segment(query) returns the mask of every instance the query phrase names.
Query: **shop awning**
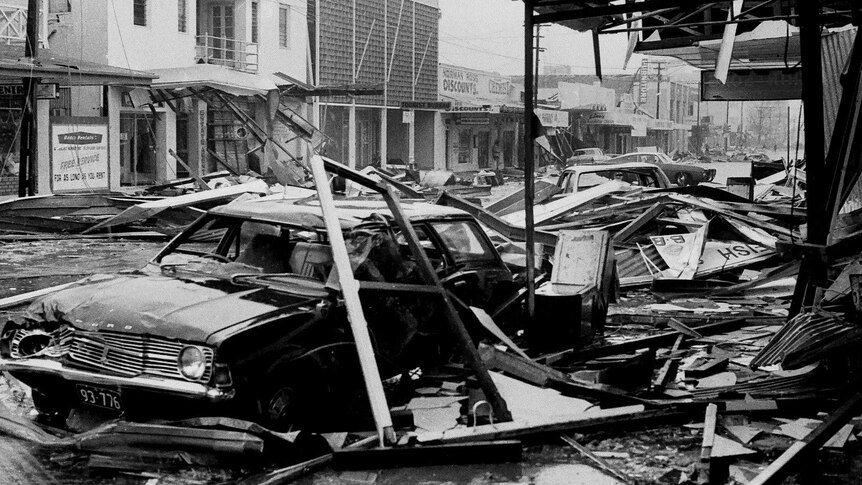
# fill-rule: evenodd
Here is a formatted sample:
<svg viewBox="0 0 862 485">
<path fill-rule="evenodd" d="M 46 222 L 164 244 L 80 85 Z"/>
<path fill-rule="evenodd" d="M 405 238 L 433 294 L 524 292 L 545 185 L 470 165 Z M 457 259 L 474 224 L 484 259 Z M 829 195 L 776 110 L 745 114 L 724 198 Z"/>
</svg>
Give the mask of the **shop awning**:
<svg viewBox="0 0 862 485">
<path fill-rule="evenodd" d="M 149 86 L 157 75 L 151 72 L 139 71 L 97 63 L 50 55 L 44 55 L 33 58 L 0 58 L 0 80 L 12 79 L 19 83 L 24 77 L 35 77 L 40 79 L 42 83 L 56 83 L 62 86 L 116 85 L 131 86 Z"/>
<path fill-rule="evenodd" d="M 306 83 L 281 72 L 277 72 L 272 75 L 276 78 L 276 83 L 281 91 L 282 95 L 298 97 L 333 96 L 383 95 L 384 91 L 383 83 L 373 84 L 350 84 L 317 86 Z"/>
<path fill-rule="evenodd" d="M 190 67 L 157 69 L 153 71 L 159 78 L 152 83 L 152 89 L 168 90 L 194 88 L 209 88 L 216 89 L 235 96 L 245 96 L 264 95 L 269 91 L 278 89 L 277 85 L 268 77 L 261 75 L 237 71 L 221 66 L 209 64 L 198 64 Z"/>
</svg>

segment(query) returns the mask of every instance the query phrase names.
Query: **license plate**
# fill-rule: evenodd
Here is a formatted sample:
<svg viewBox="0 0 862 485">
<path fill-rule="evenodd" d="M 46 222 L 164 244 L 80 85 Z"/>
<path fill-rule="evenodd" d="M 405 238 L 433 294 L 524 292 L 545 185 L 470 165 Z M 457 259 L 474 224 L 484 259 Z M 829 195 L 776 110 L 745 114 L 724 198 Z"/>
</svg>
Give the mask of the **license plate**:
<svg viewBox="0 0 862 485">
<path fill-rule="evenodd" d="M 85 404 L 105 409 L 117 411 L 122 410 L 122 404 L 119 392 L 109 389 L 88 385 L 76 384 L 76 388 L 79 399 Z"/>
</svg>

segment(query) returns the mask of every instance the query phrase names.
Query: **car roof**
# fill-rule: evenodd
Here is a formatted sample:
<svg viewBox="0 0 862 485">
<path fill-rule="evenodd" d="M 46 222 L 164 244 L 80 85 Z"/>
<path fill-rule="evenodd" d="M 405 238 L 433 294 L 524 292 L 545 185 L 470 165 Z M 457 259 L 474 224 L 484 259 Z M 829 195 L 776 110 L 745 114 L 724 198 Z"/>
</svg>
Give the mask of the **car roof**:
<svg viewBox="0 0 862 485">
<path fill-rule="evenodd" d="M 617 158 L 624 157 L 634 155 L 666 155 L 665 153 L 656 151 L 644 151 L 640 152 L 631 152 L 620 155 L 613 158 Z"/>
<path fill-rule="evenodd" d="M 624 163 L 602 164 L 581 165 L 577 165 L 565 168 L 563 172 L 578 172 L 582 173 L 595 172 L 607 170 L 630 169 L 648 169 L 653 170 L 658 168 L 656 165 L 644 162 L 628 162 Z"/>
<path fill-rule="evenodd" d="M 275 223 L 323 229 L 325 227 L 318 199 L 271 199 L 267 198 L 232 203 L 213 208 L 208 213 L 224 216 L 235 217 Z M 383 200 L 336 200 L 335 204 L 342 229 L 349 229 L 365 222 L 374 221 L 373 214 L 380 214 L 391 218 L 391 212 Z M 412 202 L 402 202 L 403 211 L 410 221 L 417 222 L 425 220 L 458 219 L 473 219 L 467 212 L 451 207 L 426 203 Z"/>
</svg>

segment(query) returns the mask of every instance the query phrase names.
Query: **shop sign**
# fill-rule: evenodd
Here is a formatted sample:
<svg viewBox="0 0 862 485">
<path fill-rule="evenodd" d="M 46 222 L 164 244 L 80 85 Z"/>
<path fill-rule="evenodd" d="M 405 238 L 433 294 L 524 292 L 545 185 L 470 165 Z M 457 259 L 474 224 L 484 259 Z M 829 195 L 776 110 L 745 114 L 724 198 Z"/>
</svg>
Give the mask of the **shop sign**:
<svg viewBox="0 0 862 485">
<path fill-rule="evenodd" d="M 535 112 L 543 127 L 568 127 L 568 112 L 555 110 L 541 109 L 536 109 Z"/>
<path fill-rule="evenodd" d="M 497 103 L 503 103 L 508 99 L 510 88 L 510 83 L 508 79 L 501 77 L 497 74 L 462 68 L 443 64 L 439 66 L 438 85 L 439 93 L 448 98 L 475 104 L 482 104 L 490 102 Z"/>
<path fill-rule="evenodd" d="M 491 78 L 488 80 L 489 86 L 489 91 L 491 94 L 508 95 L 510 83 L 508 79 L 503 78 L 499 79 Z"/>
<path fill-rule="evenodd" d="M 402 114 L 402 123 L 409 124 L 413 123 L 414 121 L 414 112 L 412 111 L 403 111 Z"/>
<path fill-rule="evenodd" d="M 457 122 L 462 125 L 485 125 L 489 124 L 489 118 L 487 114 L 481 113 L 467 113 L 458 115 Z"/>
<path fill-rule="evenodd" d="M 51 125 L 51 192 L 82 192 L 103 191 L 109 189 L 108 165 L 108 123 L 106 118 L 56 118 Z"/>
<path fill-rule="evenodd" d="M 445 112 L 456 113 L 470 112 L 493 113 L 500 113 L 500 106 L 483 105 L 479 106 L 463 105 L 465 106 L 453 106 Z"/>
<path fill-rule="evenodd" d="M 713 241 L 706 241 L 696 263 L 696 270 L 695 277 L 705 276 L 744 266 L 770 258 L 774 255 L 775 251 L 762 245 L 754 243 Z M 682 253 L 682 248 L 696 243 L 697 233 L 688 233 L 668 236 L 651 236 L 650 239 L 662 257 L 670 266 L 669 253 Z"/>
<path fill-rule="evenodd" d="M 657 119 L 649 119 L 647 126 L 650 129 L 655 130 L 668 131 L 673 130 L 673 123 L 671 120 Z"/>
<path fill-rule="evenodd" d="M 401 109 L 428 110 L 447 110 L 451 109 L 452 103 L 447 101 L 438 101 L 434 102 L 430 101 L 402 101 L 400 104 Z"/>
<path fill-rule="evenodd" d="M 54 99 L 58 97 L 58 91 L 59 87 L 57 83 L 41 83 L 36 85 L 36 93 L 37 99 Z M 24 88 L 24 84 L 0 84 L 0 98 L 20 98 L 26 95 Z"/>
</svg>

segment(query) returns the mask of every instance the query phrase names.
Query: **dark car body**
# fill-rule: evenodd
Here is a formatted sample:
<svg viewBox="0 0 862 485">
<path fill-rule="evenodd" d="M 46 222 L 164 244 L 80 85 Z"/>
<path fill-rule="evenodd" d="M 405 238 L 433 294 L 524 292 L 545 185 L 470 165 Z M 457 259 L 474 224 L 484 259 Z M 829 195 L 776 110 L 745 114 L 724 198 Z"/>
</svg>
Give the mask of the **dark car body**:
<svg viewBox="0 0 862 485">
<path fill-rule="evenodd" d="M 128 418 L 216 414 L 251 419 L 275 429 L 287 429 L 303 419 L 325 414 L 334 403 L 364 403 L 354 399 L 363 386 L 351 333 L 339 292 L 320 208 L 313 202 L 262 200 L 228 204 L 209 211 L 169 243 L 143 270 L 132 274 L 96 275 L 34 302 L 22 318 L 6 323 L 0 337 L 0 367 L 32 387 L 35 405 L 43 413 L 61 415 L 82 404 L 124 413 Z M 514 292 L 511 274 L 473 217 L 457 209 L 425 204 L 404 204 L 405 211 L 434 267 L 458 298 L 471 305 L 492 307 Z M 427 294 L 360 291 L 381 372 L 394 375 L 441 358 L 447 351 L 447 336 L 439 332 L 439 303 Z M 394 285 L 420 283 L 409 251 L 382 202 L 338 202 L 337 210 L 356 279 Z"/>
<path fill-rule="evenodd" d="M 671 181 L 680 186 L 696 185 L 703 182 L 708 182 L 713 180 L 716 174 L 716 169 L 705 169 L 696 165 L 681 163 L 676 163 L 669 157 L 665 154 L 660 152 L 637 152 L 622 155 L 603 162 L 608 164 L 619 163 L 629 163 L 633 162 L 650 163 L 659 166 Z"/>
</svg>

